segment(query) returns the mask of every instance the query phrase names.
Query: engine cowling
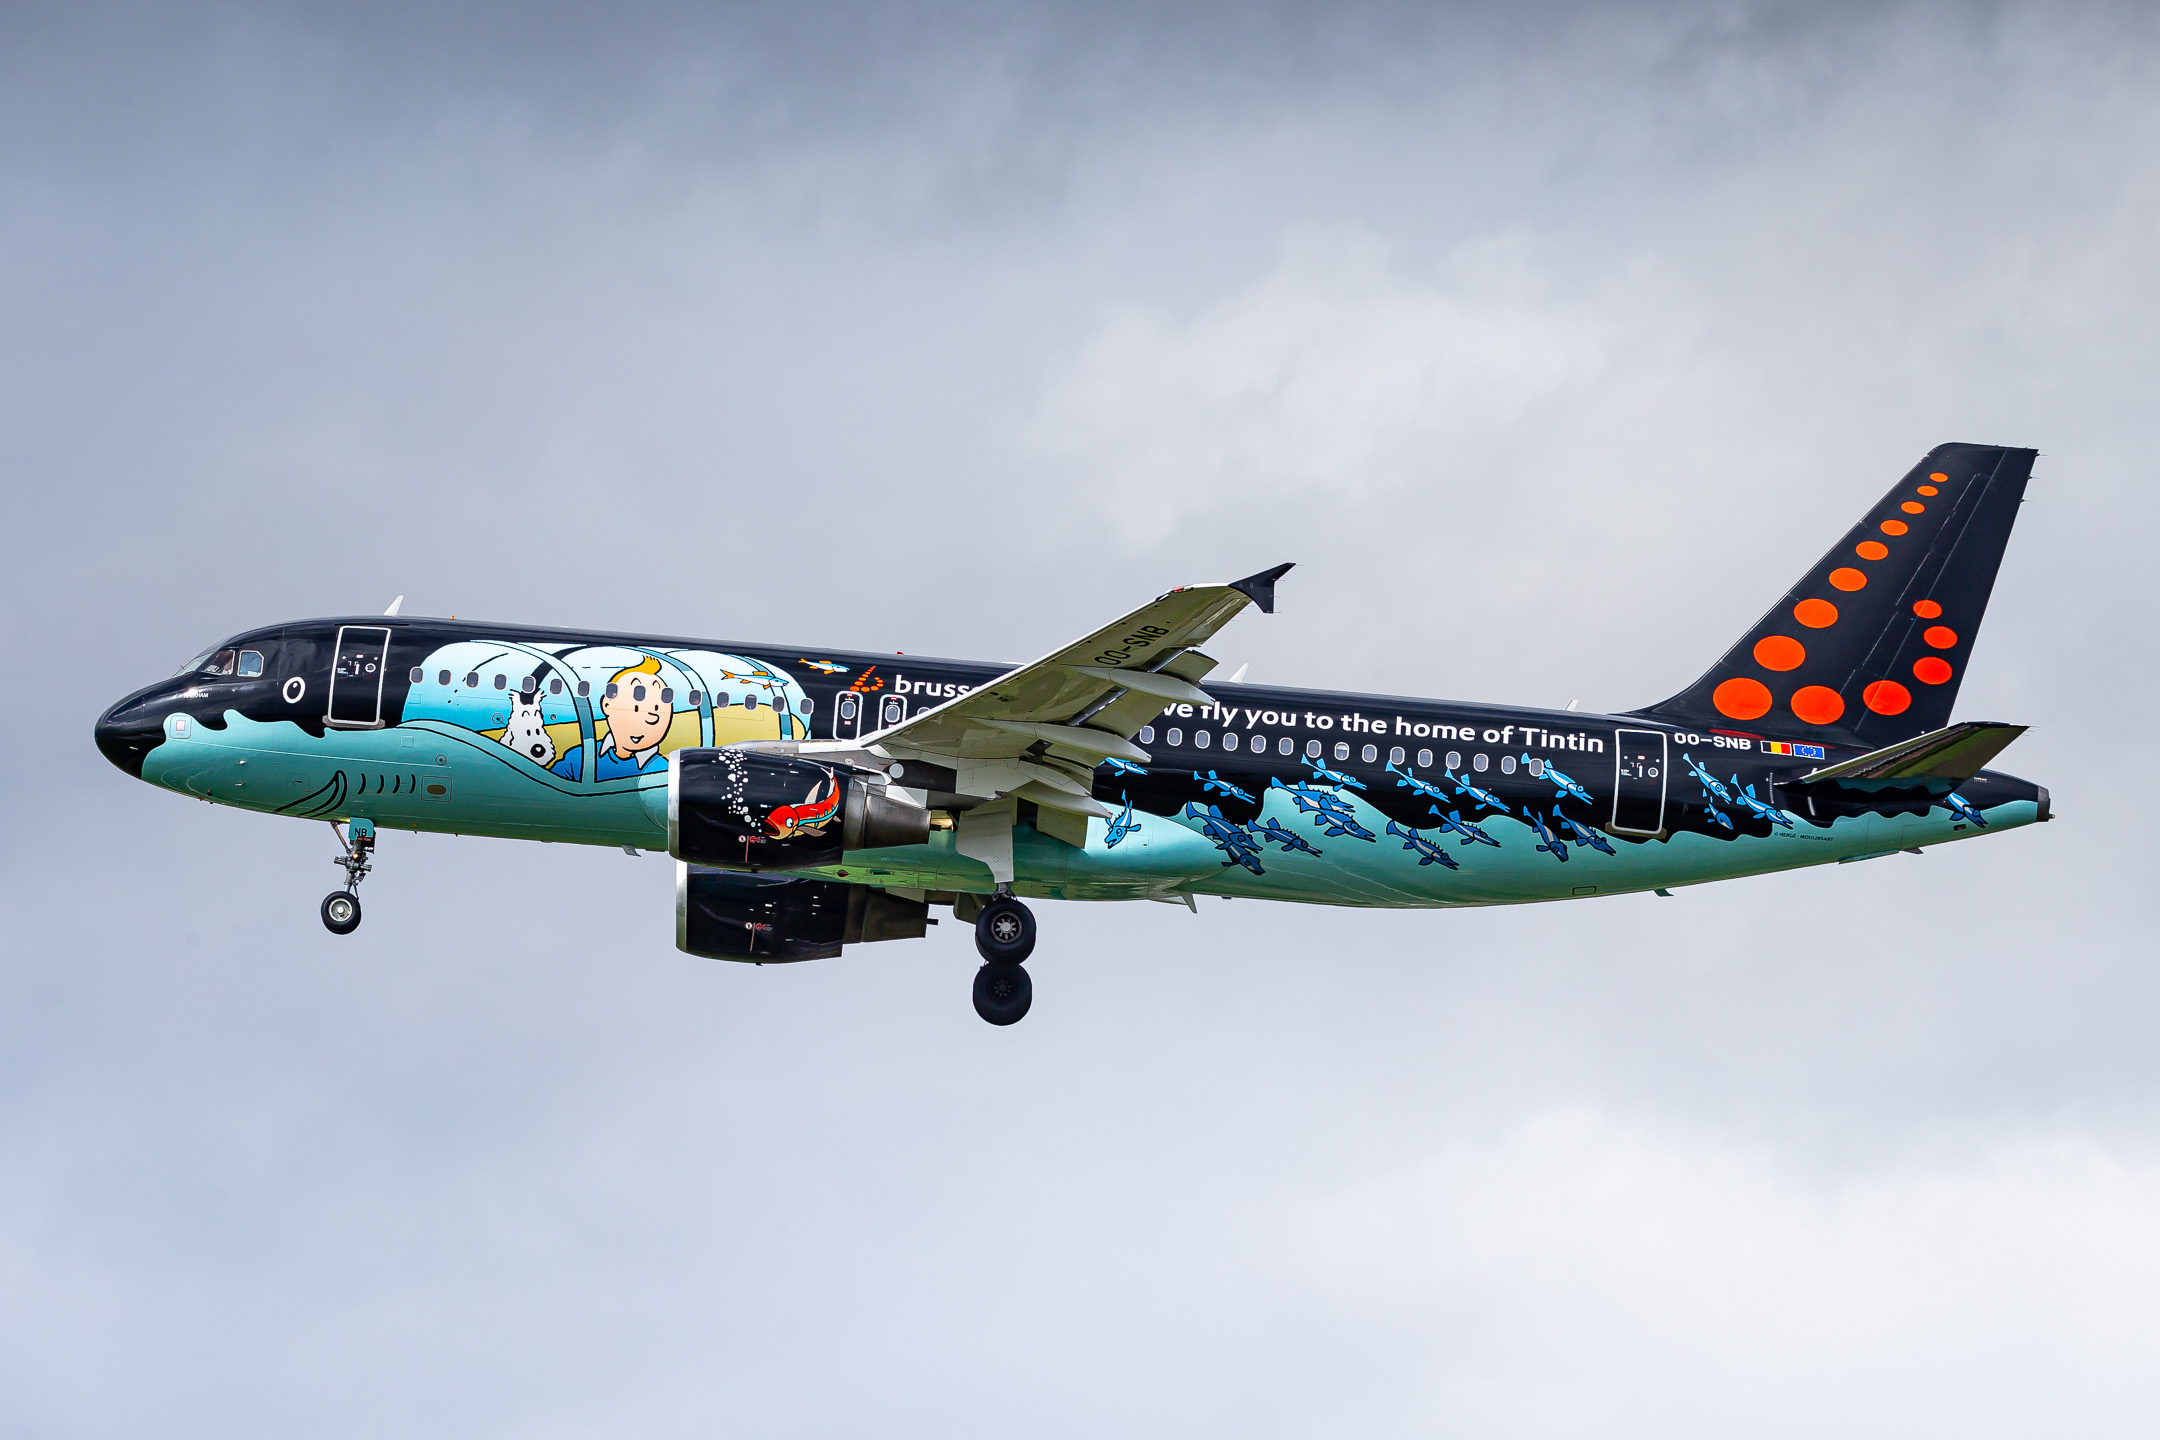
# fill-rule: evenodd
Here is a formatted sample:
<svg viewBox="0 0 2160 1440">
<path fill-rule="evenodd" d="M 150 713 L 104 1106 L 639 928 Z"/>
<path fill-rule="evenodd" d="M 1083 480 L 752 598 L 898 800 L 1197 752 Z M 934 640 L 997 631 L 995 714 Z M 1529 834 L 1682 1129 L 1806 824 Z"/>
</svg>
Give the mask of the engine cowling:
<svg viewBox="0 0 2160 1440">
<path fill-rule="evenodd" d="M 678 948 L 701 957 L 767 963 L 829 958 L 838 955 L 845 944 L 920 937 L 926 933 L 928 905 L 923 900 L 910 900 L 870 887 L 796 877 L 763 875 L 684 864 L 678 864 L 676 917 Z"/>
<path fill-rule="evenodd" d="M 837 864 L 845 851 L 926 843 L 930 818 L 923 808 L 891 798 L 850 770 L 800 757 L 745 750 L 695 748 L 677 751 L 670 758 L 668 801 L 669 852 L 677 859 L 697 865 L 751 872 L 816 868 Z"/>
</svg>

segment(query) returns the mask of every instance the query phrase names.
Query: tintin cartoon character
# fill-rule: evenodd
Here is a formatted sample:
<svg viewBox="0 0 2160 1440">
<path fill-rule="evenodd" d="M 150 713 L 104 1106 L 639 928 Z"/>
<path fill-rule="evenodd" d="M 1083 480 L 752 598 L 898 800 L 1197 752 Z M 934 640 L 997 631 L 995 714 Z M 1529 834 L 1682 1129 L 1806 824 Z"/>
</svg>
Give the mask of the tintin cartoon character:
<svg viewBox="0 0 2160 1440">
<path fill-rule="evenodd" d="M 673 706 L 661 683 L 659 659 L 649 656 L 638 665 L 619 670 L 605 686 L 599 704 L 609 731 L 599 752 L 595 778 L 600 781 L 663 771 L 669 763 L 660 752 L 674 715 Z"/>
</svg>

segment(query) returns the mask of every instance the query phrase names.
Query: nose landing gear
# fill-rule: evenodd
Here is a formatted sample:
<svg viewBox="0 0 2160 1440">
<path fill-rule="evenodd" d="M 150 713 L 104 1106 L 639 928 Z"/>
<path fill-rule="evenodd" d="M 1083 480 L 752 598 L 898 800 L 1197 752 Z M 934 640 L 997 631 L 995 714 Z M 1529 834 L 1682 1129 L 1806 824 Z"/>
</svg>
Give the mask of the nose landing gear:
<svg viewBox="0 0 2160 1440">
<path fill-rule="evenodd" d="M 339 839 L 342 852 L 334 861 L 347 872 L 345 889 L 331 892 L 321 903 L 320 913 L 323 924 L 333 934 L 348 935 L 358 928 L 362 917 L 361 906 L 356 893 L 358 884 L 371 869 L 370 858 L 376 843 L 375 829 L 371 821 L 355 818 L 342 830 L 334 820 L 331 827 Z"/>
<path fill-rule="evenodd" d="M 1032 952 L 1037 932 L 1034 918 L 1027 907 L 1001 888 L 997 895 L 983 907 L 976 920 L 976 943 L 985 963 L 978 971 L 973 986 L 973 1001 L 978 1014 L 989 1023 L 1002 1026 L 1013 1024 L 1025 1016 L 1032 1002 L 1032 981 L 1022 963 Z"/>
</svg>

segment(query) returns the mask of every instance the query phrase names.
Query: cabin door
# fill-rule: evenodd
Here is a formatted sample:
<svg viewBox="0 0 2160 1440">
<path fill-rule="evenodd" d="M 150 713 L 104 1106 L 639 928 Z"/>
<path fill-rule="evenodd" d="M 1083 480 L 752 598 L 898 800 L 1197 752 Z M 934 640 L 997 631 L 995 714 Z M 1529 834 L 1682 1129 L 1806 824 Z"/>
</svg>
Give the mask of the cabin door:
<svg viewBox="0 0 2160 1440">
<path fill-rule="evenodd" d="M 1616 777 L 1611 830 L 1618 832 L 1653 835 L 1662 831 L 1667 779 L 1667 737 L 1663 731 L 1621 729 L 1616 732 Z"/>
<path fill-rule="evenodd" d="M 835 698 L 833 713 L 833 739 L 857 739 L 861 732 L 863 713 L 866 706 L 866 697 L 856 691 L 842 691 Z"/>
<path fill-rule="evenodd" d="M 389 632 L 388 627 L 344 626 L 339 629 L 327 700 L 326 726 L 337 728 L 379 728 L 383 723 L 380 712 Z"/>
</svg>

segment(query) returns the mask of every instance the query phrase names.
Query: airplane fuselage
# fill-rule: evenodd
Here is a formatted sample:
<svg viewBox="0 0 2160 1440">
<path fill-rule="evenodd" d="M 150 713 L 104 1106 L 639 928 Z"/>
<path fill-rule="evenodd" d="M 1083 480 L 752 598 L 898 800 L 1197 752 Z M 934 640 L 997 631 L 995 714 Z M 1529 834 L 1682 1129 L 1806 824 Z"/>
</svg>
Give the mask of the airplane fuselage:
<svg viewBox="0 0 2160 1440">
<path fill-rule="evenodd" d="M 2048 819 L 2045 789 L 1989 770 L 1956 787 L 1984 828 L 1920 786 L 1830 796 L 1794 782 L 1811 770 L 1862 753 L 1765 729 L 1690 730 L 1639 717 L 1208 682 L 1212 704 L 1169 704 L 1135 739 L 1148 758 L 1096 769 L 1092 796 L 1125 825 L 1088 818 L 1082 845 L 1071 822 L 1038 825 L 1025 803 L 1013 838 L 1014 892 L 1032 897 L 1113 899 L 1202 894 L 1369 906 L 1501 905 L 1636 892 L 1894 853 Z M 416 618 L 307 620 L 253 631 L 225 643 L 230 673 L 187 672 L 128 697 L 99 721 L 98 742 L 110 759 L 143 780 L 214 803 L 316 821 L 370 820 L 377 828 L 666 850 L 669 756 L 689 747 L 847 742 L 874 753 L 879 732 L 1006 675 L 1011 667 L 951 660 Z M 841 864 L 796 873 L 912 893 L 990 894 L 992 874 L 939 827 L 926 844 L 850 853 Z M 974 803 L 940 767 L 897 763 L 893 781 L 936 815 Z M 1390 822 L 1446 849 L 1452 869 L 1386 833 Z M 1711 802 L 1698 772 L 1758 805 Z M 1500 843 L 1474 844 L 1441 823 L 1451 813 Z M 1251 837 L 1213 837 L 1188 806 Z M 1297 805 L 1286 785 L 1333 797 L 1321 808 Z M 1308 842 L 1293 848 L 1266 838 L 1270 820 Z M 1572 838 L 1577 826 L 1608 838 L 1610 853 Z"/>
</svg>

